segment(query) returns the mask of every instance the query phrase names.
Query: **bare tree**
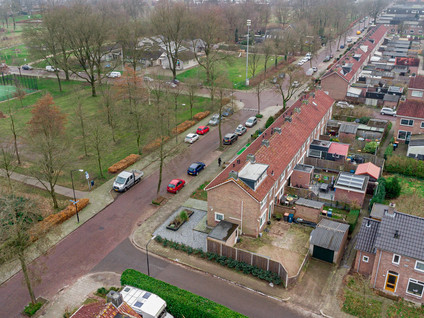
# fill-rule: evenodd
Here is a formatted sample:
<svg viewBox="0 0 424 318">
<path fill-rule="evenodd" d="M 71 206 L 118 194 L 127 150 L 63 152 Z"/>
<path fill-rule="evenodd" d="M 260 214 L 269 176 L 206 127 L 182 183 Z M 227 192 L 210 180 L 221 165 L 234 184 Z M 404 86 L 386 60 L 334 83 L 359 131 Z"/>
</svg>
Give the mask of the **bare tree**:
<svg viewBox="0 0 424 318">
<path fill-rule="evenodd" d="M 276 83 L 273 88 L 282 96 L 283 111 L 287 110 L 286 109 L 287 103 L 301 88 L 305 80 L 305 75 L 303 69 L 300 68 L 293 65 L 289 65 L 285 70 L 285 78 L 278 78 Z"/>
<path fill-rule="evenodd" d="M 261 96 L 262 92 L 266 89 L 266 78 L 265 74 L 262 74 L 258 83 L 255 88 L 255 91 L 257 99 L 257 104 L 258 110 L 257 114 L 260 114 L 261 108 Z"/>
<path fill-rule="evenodd" d="M 109 137 L 107 131 L 102 123 L 98 120 L 94 120 L 91 124 L 89 130 L 89 142 L 90 148 L 94 151 L 99 171 L 99 177 L 104 178 L 102 163 L 103 157 L 105 152 L 108 148 L 109 142 Z"/>
<path fill-rule="evenodd" d="M 199 88 L 199 83 L 197 79 L 193 78 L 192 79 L 188 79 L 185 83 L 186 84 L 187 94 L 189 98 L 190 116 L 191 119 L 193 119 L 193 110 L 196 94 Z"/>
<path fill-rule="evenodd" d="M 11 180 L 11 176 L 15 169 L 16 169 L 17 163 L 16 158 L 11 148 L 6 146 L 1 146 L 0 168 L 3 169 L 6 175 L 7 181 L 8 181 L 9 189 L 11 192 L 13 190 Z"/>
<path fill-rule="evenodd" d="M 216 89 L 217 100 L 216 101 L 216 106 L 219 116 L 219 121 L 218 128 L 219 132 L 220 148 L 224 147 L 223 146 L 222 133 L 222 116 L 223 108 L 225 105 L 225 99 L 229 94 L 229 90 L 232 86 L 232 84 L 229 80 L 227 74 L 219 74 L 216 81 L 217 88 Z"/>
<path fill-rule="evenodd" d="M 256 73 L 256 72 L 258 69 L 261 56 L 258 52 L 257 49 L 252 49 L 251 53 L 249 55 L 249 72 L 251 76 L 251 78 L 255 77 Z"/>
<path fill-rule="evenodd" d="M 166 52 L 170 70 L 172 71 L 173 79 L 175 79 L 179 61 L 179 54 L 182 47 L 183 40 L 188 36 L 188 28 L 189 26 L 187 22 L 188 16 L 188 10 L 186 4 L 179 2 L 172 2 L 169 0 L 163 0 L 156 5 L 151 16 L 150 22 L 154 33 L 160 37 Z"/>
<path fill-rule="evenodd" d="M 76 100 L 76 105 L 74 109 L 75 114 L 75 118 L 78 122 L 80 126 L 81 130 L 81 137 L 82 137 L 84 153 L 85 157 L 89 156 L 88 155 L 87 148 L 87 143 L 86 138 L 87 140 L 86 125 L 86 115 L 82 102 L 80 94 L 77 92 L 75 92 Z"/>
<path fill-rule="evenodd" d="M 178 100 L 182 92 L 180 86 L 178 86 L 172 90 L 171 95 L 173 100 L 174 108 L 174 118 L 175 132 L 176 130 L 175 136 L 175 140 L 177 144 L 178 142 L 178 134 L 176 128 L 178 125 Z"/>
<path fill-rule="evenodd" d="M 263 54 L 264 62 L 264 71 L 266 77 L 267 67 L 268 63 L 274 51 L 274 47 L 272 42 L 269 40 L 265 40 L 261 48 L 261 50 Z M 276 59 L 277 62 L 278 58 L 278 56 Z"/>
<path fill-rule="evenodd" d="M 140 46 L 139 43 L 141 37 L 146 34 L 145 22 L 140 20 L 125 20 L 120 23 L 118 30 L 118 42 L 122 47 L 123 57 L 124 61 L 127 61 L 136 72 L 142 58 L 146 55 L 146 49 L 144 46 Z"/>
<path fill-rule="evenodd" d="M 13 136 L 14 148 L 18 164 L 19 166 L 21 163 L 21 161 L 18 148 L 18 140 L 17 142 L 18 135 L 18 131 L 16 126 L 14 114 L 12 110 L 10 102 L 8 100 L 7 104 L 8 108 L 7 108 L 10 121 L 10 129 L 12 133 Z"/>
<path fill-rule="evenodd" d="M 118 113 L 117 105 L 115 95 L 111 85 L 105 84 L 100 87 L 100 91 L 102 99 L 101 98 L 100 105 L 105 109 L 107 123 L 111 130 L 112 138 L 113 142 L 116 142 L 115 132 L 118 127 L 120 117 Z"/>
</svg>

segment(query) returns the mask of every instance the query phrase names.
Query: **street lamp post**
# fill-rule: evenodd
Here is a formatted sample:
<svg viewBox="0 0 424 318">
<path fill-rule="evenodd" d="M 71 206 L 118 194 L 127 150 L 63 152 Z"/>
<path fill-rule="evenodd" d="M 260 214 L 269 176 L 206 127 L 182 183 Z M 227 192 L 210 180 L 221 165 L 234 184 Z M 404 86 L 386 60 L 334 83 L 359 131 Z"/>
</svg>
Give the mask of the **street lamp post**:
<svg viewBox="0 0 424 318">
<path fill-rule="evenodd" d="M 76 212 L 77 219 L 77 223 L 79 223 L 79 217 L 78 213 L 77 202 L 75 192 L 73 176 L 73 172 L 76 171 L 82 172 L 85 170 L 81 169 L 73 169 L 75 170 L 71 170 L 70 174 L 71 174 L 72 187 L 73 191 L 73 202 L 71 199 L 70 201 L 74 204 Z"/>
<path fill-rule="evenodd" d="M 153 235 L 149 240 L 146 245 L 146 254 L 147 264 L 147 268 L 148 276 L 150 276 L 149 261 L 148 246 L 150 242 L 154 239 L 155 239 L 156 235 Z"/>
<path fill-rule="evenodd" d="M 249 37 L 251 21 L 249 18 L 247 21 L 248 32 L 247 30 L 247 44 L 246 61 L 246 86 L 249 86 L 248 69 L 248 63 L 249 45 Z"/>
</svg>

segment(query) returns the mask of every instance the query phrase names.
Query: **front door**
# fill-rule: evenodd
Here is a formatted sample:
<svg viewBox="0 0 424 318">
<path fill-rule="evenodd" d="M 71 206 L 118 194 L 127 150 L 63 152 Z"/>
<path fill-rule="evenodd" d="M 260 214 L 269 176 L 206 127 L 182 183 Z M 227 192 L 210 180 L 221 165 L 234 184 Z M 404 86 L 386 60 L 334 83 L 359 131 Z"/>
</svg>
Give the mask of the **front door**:
<svg viewBox="0 0 424 318">
<path fill-rule="evenodd" d="M 398 278 L 398 273 L 390 271 L 388 271 L 385 287 L 385 290 L 389 291 L 394 293 L 396 289 L 396 286 Z"/>
</svg>

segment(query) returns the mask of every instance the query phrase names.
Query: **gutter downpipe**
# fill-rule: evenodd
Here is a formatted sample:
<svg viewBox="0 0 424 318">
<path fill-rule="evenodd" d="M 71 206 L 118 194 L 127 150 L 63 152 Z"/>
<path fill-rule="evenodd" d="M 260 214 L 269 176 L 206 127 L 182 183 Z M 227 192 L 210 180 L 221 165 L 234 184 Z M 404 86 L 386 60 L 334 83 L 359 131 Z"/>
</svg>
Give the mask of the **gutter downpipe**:
<svg viewBox="0 0 424 318">
<path fill-rule="evenodd" d="M 376 273 L 374 281 L 373 288 L 375 288 L 376 284 L 377 277 L 379 269 L 381 258 L 382 251 L 380 249 L 380 254 L 378 264 Z"/>
</svg>

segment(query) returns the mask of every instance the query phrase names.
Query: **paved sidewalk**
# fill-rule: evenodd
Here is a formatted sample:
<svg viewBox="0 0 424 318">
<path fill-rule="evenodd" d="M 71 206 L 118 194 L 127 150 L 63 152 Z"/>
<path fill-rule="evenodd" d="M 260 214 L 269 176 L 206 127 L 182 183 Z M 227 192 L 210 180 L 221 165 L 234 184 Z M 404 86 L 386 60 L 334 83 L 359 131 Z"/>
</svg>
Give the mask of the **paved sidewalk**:
<svg viewBox="0 0 424 318">
<path fill-rule="evenodd" d="M 32 186 L 39 188 L 46 191 L 46 187 L 43 184 L 44 182 L 50 191 L 50 187 L 47 182 L 43 181 L 43 183 L 37 179 L 33 177 L 13 172 L 11 175 L 11 179 L 15 181 L 21 182 L 26 184 Z M 73 190 L 59 185 L 54 186 L 56 193 L 73 199 Z M 89 193 L 83 191 L 75 190 L 75 195 L 77 199 L 86 198 Z M 6 177 L 6 172 L 4 169 L 0 169 L 0 176 L 7 178 Z"/>
</svg>

